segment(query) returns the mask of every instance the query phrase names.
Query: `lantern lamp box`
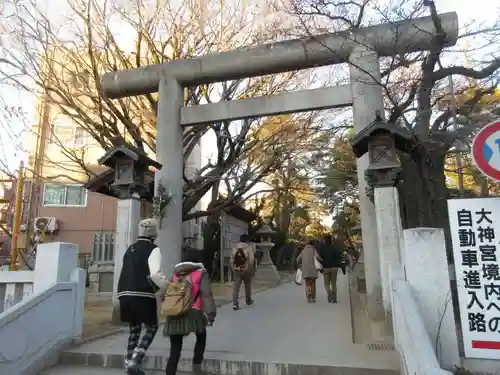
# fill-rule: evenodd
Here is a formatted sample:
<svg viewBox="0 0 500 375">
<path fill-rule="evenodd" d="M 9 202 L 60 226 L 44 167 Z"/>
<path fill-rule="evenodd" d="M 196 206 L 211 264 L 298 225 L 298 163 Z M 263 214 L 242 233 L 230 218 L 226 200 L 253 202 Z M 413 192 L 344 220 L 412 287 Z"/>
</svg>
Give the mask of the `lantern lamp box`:
<svg viewBox="0 0 500 375">
<path fill-rule="evenodd" d="M 456 276 L 459 305 L 465 356 L 469 358 L 500 360 L 500 294 L 499 251 L 500 235 L 497 231 L 500 223 L 500 198 L 472 198 L 468 199 L 448 199 L 448 210 Z"/>
<path fill-rule="evenodd" d="M 100 165 L 108 167 L 109 169 L 87 182 L 84 186 L 88 189 L 102 194 L 124 198 L 130 197 L 131 193 L 139 193 L 140 197 L 150 200 L 154 192 L 154 187 L 151 186 L 154 179 L 154 174 L 150 171 L 150 166 L 160 171 L 163 165 L 148 157 L 144 151 L 129 144 L 123 143 L 107 151 L 98 161 Z"/>
<path fill-rule="evenodd" d="M 389 153 L 387 156 L 394 157 L 394 150 L 406 152 L 410 151 L 413 146 L 412 136 L 411 133 L 395 124 L 389 123 L 383 120 L 377 115 L 375 120 L 363 130 L 358 133 L 351 140 L 351 145 L 356 156 L 358 158 L 369 152 L 371 157 L 374 162 L 379 161 L 383 162 L 384 156 L 381 152 L 376 152 L 382 149 L 388 149 Z"/>
<path fill-rule="evenodd" d="M 377 112 L 374 121 L 352 138 L 351 143 L 352 148 L 357 158 L 361 157 L 367 153 L 369 154 L 369 165 L 365 172 L 365 177 L 370 188 L 395 186 L 399 182 L 400 164 L 398 152 L 409 152 L 414 145 L 411 133 L 395 124 L 389 123 L 383 120 Z M 372 197 L 372 192 L 367 193 L 368 197 Z"/>
<path fill-rule="evenodd" d="M 99 164 L 115 169 L 115 185 L 127 185 L 137 183 L 141 184 L 145 173 L 148 171 L 150 166 L 161 169 L 162 165 L 147 156 L 147 154 L 141 150 L 130 145 L 124 144 L 110 150 L 98 160 Z"/>
</svg>

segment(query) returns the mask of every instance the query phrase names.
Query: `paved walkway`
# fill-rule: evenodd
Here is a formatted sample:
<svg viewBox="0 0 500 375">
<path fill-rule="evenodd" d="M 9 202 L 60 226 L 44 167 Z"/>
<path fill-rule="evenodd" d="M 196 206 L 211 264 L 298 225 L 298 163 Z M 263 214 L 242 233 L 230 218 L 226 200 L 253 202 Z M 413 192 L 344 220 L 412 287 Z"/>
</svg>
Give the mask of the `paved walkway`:
<svg viewBox="0 0 500 375">
<path fill-rule="evenodd" d="M 232 311 L 231 305 L 221 306 L 218 311 L 218 316 L 213 327 L 209 328 L 206 361 L 223 361 L 226 368 L 232 364 L 244 362 L 308 365 L 381 369 L 398 369 L 399 365 L 395 351 L 371 350 L 368 345 L 352 343 L 352 329 L 347 276 L 339 275 L 339 304 L 329 304 L 326 300 L 326 294 L 322 287 L 322 278 L 318 279 L 317 304 L 308 304 L 305 298 L 304 288 L 293 283 L 282 284 L 276 288 L 257 293 L 254 297 L 256 302 L 254 306 L 248 307 L 242 302 L 240 311 Z M 127 341 L 127 334 L 121 333 L 88 343 L 67 352 L 75 360 L 85 354 L 94 353 L 115 358 L 122 355 Z M 159 333 L 148 352 L 150 368 L 161 369 L 168 354 L 169 341 Z M 195 339 L 193 335 L 185 340 L 183 357 L 191 358 Z M 95 362 L 87 359 L 86 363 Z M 63 360 L 67 363 L 74 362 Z"/>
</svg>

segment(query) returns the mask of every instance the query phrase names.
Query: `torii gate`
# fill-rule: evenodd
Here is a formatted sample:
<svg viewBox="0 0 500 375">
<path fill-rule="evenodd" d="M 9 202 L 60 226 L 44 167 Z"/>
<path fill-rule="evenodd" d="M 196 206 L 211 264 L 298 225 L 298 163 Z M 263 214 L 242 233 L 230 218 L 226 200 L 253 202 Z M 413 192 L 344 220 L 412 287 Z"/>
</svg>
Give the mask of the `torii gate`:
<svg viewBox="0 0 500 375">
<path fill-rule="evenodd" d="M 430 49 L 436 32 L 431 16 L 416 19 L 317 36 L 311 38 L 291 40 L 188 59 L 105 74 L 102 79 L 102 95 L 112 99 L 144 94 L 159 92 L 157 123 L 157 161 L 164 166 L 156 175 L 155 190 L 160 184 L 166 187 L 172 196 L 172 201 L 166 206 L 165 215 L 159 233 L 159 245 L 162 251 L 164 271 L 169 272 L 174 264 L 180 261 L 183 240 L 182 225 L 183 167 L 182 127 L 225 120 L 235 120 L 254 117 L 349 106 L 353 105 L 354 123 L 357 134 L 374 120 L 376 110 L 384 114 L 382 87 L 377 83 L 380 79 L 379 57 L 391 56 Z M 278 73 L 349 62 L 351 83 L 343 86 L 317 89 L 189 107 L 183 107 L 184 87 Z M 364 193 L 366 185 L 364 172 L 368 165 L 368 154 L 357 160 L 362 228 L 369 316 L 374 319 L 383 316 L 381 279 L 374 206 Z M 458 36 L 458 18 L 455 11 L 439 15 L 446 38 L 445 43 L 449 46 L 456 44 Z M 118 248 L 123 241 L 116 239 L 115 276 L 120 270 L 124 249 Z M 129 216 L 133 210 L 122 213 Z"/>
</svg>

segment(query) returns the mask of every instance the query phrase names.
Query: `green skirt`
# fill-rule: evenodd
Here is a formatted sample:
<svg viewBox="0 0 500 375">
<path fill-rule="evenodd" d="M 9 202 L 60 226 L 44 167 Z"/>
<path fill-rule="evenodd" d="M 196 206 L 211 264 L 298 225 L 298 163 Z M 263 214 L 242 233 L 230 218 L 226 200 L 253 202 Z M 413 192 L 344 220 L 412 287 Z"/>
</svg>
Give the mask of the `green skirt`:
<svg viewBox="0 0 500 375">
<path fill-rule="evenodd" d="M 200 333 L 205 331 L 207 324 L 207 320 L 203 312 L 197 309 L 192 308 L 185 313 L 181 316 L 171 317 L 167 317 L 163 327 L 163 336 L 182 335 L 188 335 L 191 333 Z"/>
</svg>

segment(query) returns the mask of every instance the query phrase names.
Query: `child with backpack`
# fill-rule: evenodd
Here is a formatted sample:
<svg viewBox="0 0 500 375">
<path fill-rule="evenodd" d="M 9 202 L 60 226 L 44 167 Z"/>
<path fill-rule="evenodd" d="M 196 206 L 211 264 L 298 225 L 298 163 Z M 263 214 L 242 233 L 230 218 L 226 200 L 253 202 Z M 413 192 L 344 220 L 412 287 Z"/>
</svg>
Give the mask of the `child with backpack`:
<svg viewBox="0 0 500 375">
<path fill-rule="evenodd" d="M 166 368 L 166 375 L 175 375 L 181 355 L 184 337 L 192 333 L 196 334 L 196 340 L 193 359 L 193 371 L 197 372 L 201 371 L 201 364 L 204 358 L 207 336 L 206 327 L 212 325 L 216 316 L 216 307 L 213 297 L 209 274 L 201 263 L 197 263 L 197 259 L 186 259 L 186 261 L 177 264 L 174 269 L 174 274 L 167 286 L 161 309 L 162 314 L 166 319 L 163 329 L 163 335 L 170 338 L 170 353 Z M 187 258 L 195 258 L 192 254 Z"/>
</svg>

